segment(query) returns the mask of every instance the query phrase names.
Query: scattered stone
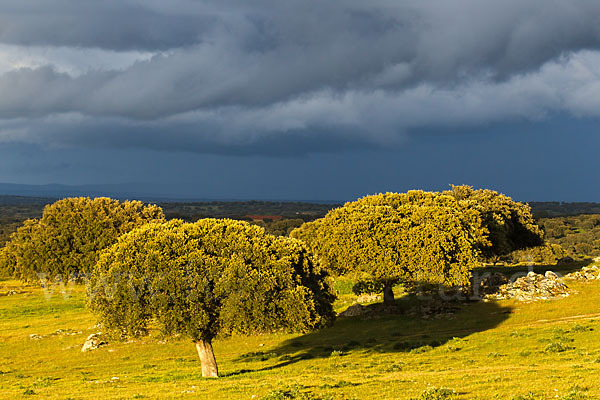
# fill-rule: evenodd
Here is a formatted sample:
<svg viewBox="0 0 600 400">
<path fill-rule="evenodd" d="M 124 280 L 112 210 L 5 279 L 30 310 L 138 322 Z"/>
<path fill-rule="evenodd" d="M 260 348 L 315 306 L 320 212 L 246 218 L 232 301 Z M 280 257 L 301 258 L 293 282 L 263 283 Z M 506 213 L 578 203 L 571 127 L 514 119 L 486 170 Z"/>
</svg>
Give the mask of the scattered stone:
<svg viewBox="0 0 600 400">
<path fill-rule="evenodd" d="M 359 296 L 358 297 L 356 301 L 359 303 L 371 303 L 377 301 L 381 299 L 381 296 L 380 296 L 376 294 L 363 294 Z"/>
<path fill-rule="evenodd" d="M 596 266 L 591 266 L 589 267 L 584 267 L 579 271 L 574 272 L 569 274 L 565 276 L 566 279 L 575 280 L 600 280 L 600 267 Z"/>
<path fill-rule="evenodd" d="M 11 296 L 25 293 L 29 293 L 28 291 L 20 289 L 9 289 L 5 291 L 0 291 L 0 296 Z"/>
<path fill-rule="evenodd" d="M 81 351 L 84 352 L 94 350 L 100 347 L 109 344 L 101 338 L 102 333 L 100 332 L 98 333 L 94 333 L 88 336 L 88 337 L 82 347 Z"/>
<path fill-rule="evenodd" d="M 355 304 L 349 307 L 343 312 L 338 314 L 338 316 L 343 317 L 353 317 L 360 316 L 366 319 L 380 318 L 386 315 L 392 315 L 403 314 L 404 312 L 402 308 L 396 305 L 380 303 L 377 303 L 368 305 Z"/>
<path fill-rule="evenodd" d="M 28 336 L 30 337 L 28 338 L 37 340 L 52 336 L 63 335 L 71 336 L 74 335 L 80 334 L 83 332 L 79 331 L 75 331 L 71 329 L 57 329 L 56 331 L 50 334 L 46 335 L 32 334 Z"/>
<path fill-rule="evenodd" d="M 544 277 L 545 275 L 545 278 L 554 280 L 559 279 L 559 276 L 555 273 L 552 271 L 546 271 Z"/>
<path fill-rule="evenodd" d="M 51 335 L 60 335 L 71 336 L 79 334 L 83 333 L 80 331 L 75 331 L 71 329 L 58 329 Z"/>
<path fill-rule="evenodd" d="M 499 287 L 497 293 L 488 294 L 484 297 L 487 299 L 509 299 L 513 298 L 522 301 L 550 300 L 565 297 L 569 295 L 569 289 L 567 285 L 562 282 L 556 274 L 551 271 L 547 271 L 545 275 L 537 274 L 531 270 L 525 277 L 518 278 L 514 282 L 505 284 Z"/>
<path fill-rule="evenodd" d="M 356 304 L 349 307 L 344 311 L 338 314 L 339 317 L 350 317 L 361 316 L 366 314 L 368 309 L 367 307 L 360 304 Z"/>
</svg>

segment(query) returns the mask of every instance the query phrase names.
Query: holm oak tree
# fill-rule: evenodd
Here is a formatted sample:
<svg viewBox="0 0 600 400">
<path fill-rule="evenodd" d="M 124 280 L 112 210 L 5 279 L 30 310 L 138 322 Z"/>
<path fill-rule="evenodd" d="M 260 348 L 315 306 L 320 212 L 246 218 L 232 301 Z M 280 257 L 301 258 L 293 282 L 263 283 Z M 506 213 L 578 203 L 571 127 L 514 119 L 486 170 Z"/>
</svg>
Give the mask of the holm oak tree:
<svg viewBox="0 0 600 400">
<path fill-rule="evenodd" d="M 388 201 L 399 199 L 388 194 L 369 196 L 331 211 L 322 219 L 307 223 L 292 232 L 292 236 L 305 241 L 320 258 L 327 269 L 334 275 L 350 274 L 361 280 L 366 279 L 369 284 L 356 286 L 364 291 L 383 291 L 385 304 L 394 301 L 392 286 L 400 281 L 408 285 L 437 284 L 452 286 L 468 284 L 470 272 L 477 260 L 478 252 L 475 245 L 482 237 L 484 231 L 476 213 L 463 213 L 451 196 L 429 196 L 423 192 L 410 192 L 406 195 L 428 200 L 418 204 L 406 201 Z"/>
<path fill-rule="evenodd" d="M 2 269 L 23 280 L 36 281 L 40 273 L 51 279 L 59 276 L 63 279 L 75 278 L 81 280 L 82 276 L 89 273 L 98 259 L 99 252 L 115 243 L 122 234 L 149 222 L 164 221 L 164 215 L 160 207 L 153 205 L 145 205 L 139 201 L 119 201 L 107 198 L 65 198 L 45 207 L 41 219 L 29 219 L 13 234 L 3 250 L 3 254 L 0 258 Z"/>
<path fill-rule="evenodd" d="M 183 334 L 195 341 L 204 377 L 218 377 L 218 371 L 211 343 L 219 335 L 238 333 L 269 332 L 277 330 L 294 331 L 309 331 L 329 324 L 333 319 L 332 303 L 334 296 L 326 280 L 326 272 L 316 263 L 303 243 L 295 239 L 266 234 L 263 228 L 240 221 L 212 219 L 203 219 L 193 223 L 185 223 L 179 220 L 145 225 L 121 237 L 118 242 L 101 254 L 88 288 L 88 304 L 108 329 L 129 336 L 145 335 L 149 323 L 153 322 L 166 334 Z"/>
</svg>

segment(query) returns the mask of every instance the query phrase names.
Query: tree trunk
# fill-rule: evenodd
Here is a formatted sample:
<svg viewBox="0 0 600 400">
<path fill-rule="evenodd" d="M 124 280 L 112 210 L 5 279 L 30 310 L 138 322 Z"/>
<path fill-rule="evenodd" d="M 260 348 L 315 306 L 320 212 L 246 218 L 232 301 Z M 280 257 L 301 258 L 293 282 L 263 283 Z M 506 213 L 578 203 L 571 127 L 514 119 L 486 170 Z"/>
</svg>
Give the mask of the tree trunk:
<svg viewBox="0 0 600 400">
<path fill-rule="evenodd" d="M 383 296 L 383 300 L 384 304 L 391 305 L 395 304 L 395 299 L 393 291 L 393 285 L 391 284 L 386 284 L 384 285 Z"/>
<path fill-rule="evenodd" d="M 204 341 L 200 340 L 195 343 L 199 357 L 201 362 L 202 372 L 202 377 L 213 378 L 218 378 L 218 370 L 212 346 L 210 341 Z"/>
</svg>

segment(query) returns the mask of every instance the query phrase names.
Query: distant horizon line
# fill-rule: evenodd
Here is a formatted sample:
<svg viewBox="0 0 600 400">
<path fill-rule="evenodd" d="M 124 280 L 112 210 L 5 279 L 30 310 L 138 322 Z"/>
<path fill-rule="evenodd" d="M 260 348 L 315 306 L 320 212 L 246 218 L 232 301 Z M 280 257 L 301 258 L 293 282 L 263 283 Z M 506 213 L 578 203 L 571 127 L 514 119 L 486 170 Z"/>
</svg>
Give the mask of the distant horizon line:
<svg viewBox="0 0 600 400">
<path fill-rule="evenodd" d="M 171 196 L 154 193 L 143 192 L 135 189 L 129 192 L 115 190 L 116 188 L 131 185 L 142 186 L 146 183 L 120 183 L 98 184 L 85 184 L 79 185 L 55 183 L 41 184 L 24 184 L 4 182 L 0 182 L 0 196 L 7 197 L 22 197 L 54 200 L 67 197 L 109 197 L 121 200 L 138 200 L 148 202 L 175 202 L 179 203 L 192 202 L 243 202 L 258 201 L 276 203 L 291 203 L 334 204 L 342 204 L 356 199 L 335 199 L 302 199 L 280 198 L 222 197 L 211 197 L 180 195 Z M 583 203 L 600 204 L 600 202 L 592 201 L 535 200 L 517 200 L 526 203 L 547 203 L 574 204 Z M 155 186 L 170 186 L 167 184 L 151 184 Z M 39 190 L 43 188 L 49 188 L 46 190 Z M 356 198 L 368 195 L 364 194 Z M 9 190 L 8 186 L 14 190 Z"/>
</svg>

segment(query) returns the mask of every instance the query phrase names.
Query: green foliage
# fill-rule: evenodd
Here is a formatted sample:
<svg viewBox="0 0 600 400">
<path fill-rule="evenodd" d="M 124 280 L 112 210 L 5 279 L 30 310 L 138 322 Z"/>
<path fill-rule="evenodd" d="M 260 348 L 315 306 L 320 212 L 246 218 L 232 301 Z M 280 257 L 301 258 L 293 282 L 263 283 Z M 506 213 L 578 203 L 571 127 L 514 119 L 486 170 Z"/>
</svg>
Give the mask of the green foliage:
<svg viewBox="0 0 600 400">
<path fill-rule="evenodd" d="M 541 400 L 545 399 L 545 397 L 539 393 L 535 393 L 531 391 L 524 395 L 513 396 L 512 400 Z"/>
<path fill-rule="evenodd" d="M 561 259 L 569 255 L 560 245 L 552 243 L 547 243 L 543 245 L 520 250 L 515 250 L 506 257 L 509 262 L 514 264 L 523 263 L 529 263 L 549 265 L 555 264 Z"/>
<path fill-rule="evenodd" d="M 516 250 L 543 245 L 543 232 L 536 224 L 529 205 L 514 201 L 509 197 L 492 190 L 485 189 L 475 190 L 469 186 L 452 186 L 452 190 L 442 193 L 452 195 L 467 210 L 475 210 L 480 216 L 483 226 L 489 231 L 487 238 L 492 245 L 479 246 L 486 259 L 494 259 L 508 254 Z"/>
<path fill-rule="evenodd" d="M 549 344 L 545 347 L 544 352 L 549 353 L 559 353 L 574 349 L 574 347 L 570 346 L 567 345 L 558 341 Z"/>
<path fill-rule="evenodd" d="M 252 201 L 223 201 L 197 202 L 185 203 L 181 202 L 161 203 L 159 204 L 163 209 L 167 219 L 181 219 L 187 222 L 194 222 L 199 219 L 208 218 L 228 218 L 240 220 L 248 219 L 248 215 L 265 215 L 280 216 L 287 220 L 300 218 L 304 221 L 312 220 L 324 216 L 328 211 L 334 207 L 332 204 L 297 202 L 278 202 L 258 201 L 254 200 Z"/>
<path fill-rule="evenodd" d="M 560 397 L 560 400 L 584 400 L 589 398 L 584 392 L 588 389 L 583 389 L 578 386 L 574 386 L 572 387 L 571 387 L 568 394 L 564 396 Z"/>
<path fill-rule="evenodd" d="M 380 293 L 384 290 L 385 282 L 377 280 L 358 280 L 352 288 L 352 292 L 357 295 L 366 294 L 373 294 Z"/>
<path fill-rule="evenodd" d="M 293 219 L 284 219 L 270 222 L 262 221 L 252 222 L 255 224 L 264 228 L 267 233 L 277 236 L 288 236 L 296 228 L 300 227 L 304 222 L 304 220 L 299 218 L 295 218 Z"/>
<path fill-rule="evenodd" d="M 263 400 L 321 400 L 331 399 L 329 396 L 325 397 L 317 396 L 310 392 L 306 390 L 304 386 L 300 385 L 291 385 L 282 389 L 278 389 L 270 391 L 267 395 L 261 398 Z"/>
<path fill-rule="evenodd" d="M 106 198 L 97 198 L 93 199 L 81 197 L 63 199 L 45 207 L 41 219 L 28 219 L 11 237 L 0 257 L 0 270 L 4 270 L 23 280 L 37 281 L 37 273 L 44 273 L 50 281 L 59 274 L 65 279 L 72 276 L 91 272 L 100 251 L 115 243 L 120 235 L 148 222 L 165 221 L 161 208 L 152 205 L 146 206 L 138 201 L 129 201 L 121 202 Z"/>
<path fill-rule="evenodd" d="M 36 259 L 38 253 L 36 249 L 41 246 L 38 235 L 39 220 L 35 219 L 27 219 L 20 228 L 10 236 L 10 241 L 0 251 L 0 270 L 3 275 L 14 276 L 23 280 L 35 280 L 35 266 L 43 260 Z"/>
<path fill-rule="evenodd" d="M 13 276 L 16 264 L 16 258 L 14 257 L 14 253 L 10 251 L 9 247 L 0 248 L 0 278 L 7 278 Z"/>
<path fill-rule="evenodd" d="M 600 215 L 596 214 L 584 215 L 561 217 L 547 218 L 540 219 L 539 223 L 544 229 L 546 239 L 551 243 L 562 246 L 570 256 L 583 258 L 600 256 Z"/>
<path fill-rule="evenodd" d="M 266 332 L 282 329 L 288 331 L 307 331 L 327 325 L 333 320 L 332 304 L 334 297 L 326 280 L 326 275 L 301 242 L 294 239 L 269 235 L 261 228 L 241 221 L 204 219 L 191 224 L 179 220 L 148 224 L 121 237 L 117 243 L 102 253 L 89 285 L 88 304 L 108 328 L 133 336 L 144 334 L 150 320 L 156 321 L 165 334 L 179 333 L 190 337 L 195 341 L 210 341 L 218 334 Z"/>
<path fill-rule="evenodd" d="M 442 284 L 450 286 L 467 284 L 470 270 L 477 260 L 476 244 L 485 242 L 485 231 L 481 226 L 477 213 L 470 210 L 463 210 L 452 196 L 419 191 L 412 191 L 405 194 L 390 193 L 368 196 L 331 211 L 322 219 L 307 223 L 292 232 L 291 236 L 304 240 L 320 258 L 326 268 L 336 275 L 352 273 L 362 280 L 372 281 L 371 287 L 366 283 L 362 289 L 370 290 L 381 284 L 390 285 L 396 282 Z"/>
<path fill-rule="evenodd" d="M 446 388 L 438 388 L 432 387 L 434 388 L 429 388 L 424 391 L 416 400 L 451 400 L 456 398 L 458 396 L 454 390 Z"/>
<path fill-rule="evenodd" d="M 441 192 L 410 191 L 404 194 L 390 193 L 367 196 L 331 211 L 323 218 L 307 223 L 291 232 L 291 236 L 305 241 L 320 258 L 328 270 L 334 275 L 353 274 L 359 281 L 354 289 L 355 293 L 374 293 L 401 281 L 409 290 L 413 284 L 425 288 L 440 284 L 451 286 L 468 284 L 469 272 L 481 256 L 489 260 L 494 260 L 515 250 L 542 244 L 542 232 L 535 223 L 528 206 L 492 190 L 475 190 L 468 186 L 453 186 L 451 191 Z"/>
</svg>

